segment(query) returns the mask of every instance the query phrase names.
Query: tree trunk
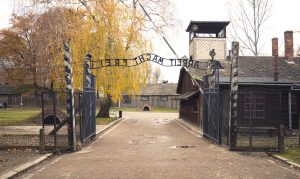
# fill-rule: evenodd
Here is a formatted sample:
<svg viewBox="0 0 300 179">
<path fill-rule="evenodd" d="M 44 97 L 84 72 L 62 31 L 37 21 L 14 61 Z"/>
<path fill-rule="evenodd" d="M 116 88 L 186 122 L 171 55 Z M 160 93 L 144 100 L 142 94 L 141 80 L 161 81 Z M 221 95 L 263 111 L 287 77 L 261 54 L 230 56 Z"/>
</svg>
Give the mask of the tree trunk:
<svg viewBox="0 0 300 179">
<path fill-rule="evenodd" d="M 107 96 L 102 99 L 104 100 L 101 100 L 100 108 L 98 112 L 97 117 L 104 118 L 109 117 L 109 112 L 111 105 L 112 102 L 111 97 L 112 96 L 108 95 Z"/>
</svg>

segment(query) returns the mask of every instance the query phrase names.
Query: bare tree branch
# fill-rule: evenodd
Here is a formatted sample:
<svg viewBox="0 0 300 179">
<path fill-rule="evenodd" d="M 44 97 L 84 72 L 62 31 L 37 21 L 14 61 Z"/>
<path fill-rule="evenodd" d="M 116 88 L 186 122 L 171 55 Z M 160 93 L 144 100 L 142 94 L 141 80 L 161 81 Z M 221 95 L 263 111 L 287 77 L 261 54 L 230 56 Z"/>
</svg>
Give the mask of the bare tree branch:
<svg viewBox="0 0 300 179">
<path fill-rule="evenodd" d="M 271 1 L 267 0 L 238 0 L 236 7 L 229 9 L 232 11 L 229 15 L 232 25 L 233 33 L 230 35 L 234 36 L 242 43 L 241 48 L 252 53 L 252 54 L 256 56 L 260 55 L 262 47 L 261 42 L 262 28 L 267 21 L 270 16 L 271 10 Z"/>
</svg>

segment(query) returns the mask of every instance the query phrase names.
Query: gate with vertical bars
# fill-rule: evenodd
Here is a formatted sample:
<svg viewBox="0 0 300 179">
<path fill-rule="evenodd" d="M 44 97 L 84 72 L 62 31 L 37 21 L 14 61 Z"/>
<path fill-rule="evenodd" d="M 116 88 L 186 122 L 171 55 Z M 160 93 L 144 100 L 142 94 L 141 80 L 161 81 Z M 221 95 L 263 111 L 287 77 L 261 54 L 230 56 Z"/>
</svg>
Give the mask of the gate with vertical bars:
<svg viewBox="0 0 300 179">
<path fill-rule="evenodd" d="M 84 81 L 83 88 L 84 86 L 83 95 L 83 117 L 81 123 L 81 141 L 84 142 L 88 140 L 96 135 L 96 100 L 95 81 L 95 77 L 91 72 L 90 66 L 91 56 L 90 54 L 87 54 L 86 59 L 84 66 Z"/>
</svg>

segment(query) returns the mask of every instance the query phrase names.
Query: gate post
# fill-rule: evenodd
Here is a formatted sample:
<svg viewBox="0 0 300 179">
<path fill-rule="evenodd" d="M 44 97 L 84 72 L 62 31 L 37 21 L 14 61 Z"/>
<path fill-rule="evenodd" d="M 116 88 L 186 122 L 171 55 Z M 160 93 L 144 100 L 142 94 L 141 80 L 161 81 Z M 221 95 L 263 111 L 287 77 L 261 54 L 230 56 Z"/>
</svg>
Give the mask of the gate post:
<svg viewBox="0 0 300 179">
<path fill-rule="evenodd" d="M 229 120 L 229 146 L 231 150 L 234 147 L 236 147 L 237 139 L 237 113 L 238 93 L 238 67 L 239 47 L 239 43 L 235 41 L 233 41 L 232 44 L 232 50 L 231 65 L 230 84 L 230 101 Z"/>
<path fill-rule="evenodd" d="M 81 127 L 81 141 L 84 142 L 89 139 L 95 136 L 96 132 L 96 116 L 95 111 L 96 113 L 96 103 L 95 82 L 95 76 L 93 75 L 91 70 L 93 67 L 92 55 L 88 53 L 84 61 L 83 71 L 83 119 Z"/>
<path fill-rule="evenodd" d="M 88 53 L 86 56 L 85 60 L 84 61 L 84 67 L 83 71 L 84 69 L 83 84 L 83 89 L 88 88 L 90 88 L 92 86 L 91 75 L 90 76 L 91 72 L 92 55 Z"/>
<path fill-rule="evenodd" d="M 68 143 L 71 148 L 72 146 L 72 150 L 75 151 L 76 151 L 76 141 L 75 124 L 75 120 L 74 101 L 74 97 L 73 80 L 72 67 L 71 63 L 72 63 L 71 55 L 71 51 L 70 46 L 68 42 L 64 42 L 64 60 L 65 70 L 66 90 L 67 113 L 68 133 Z"/>
</svg>

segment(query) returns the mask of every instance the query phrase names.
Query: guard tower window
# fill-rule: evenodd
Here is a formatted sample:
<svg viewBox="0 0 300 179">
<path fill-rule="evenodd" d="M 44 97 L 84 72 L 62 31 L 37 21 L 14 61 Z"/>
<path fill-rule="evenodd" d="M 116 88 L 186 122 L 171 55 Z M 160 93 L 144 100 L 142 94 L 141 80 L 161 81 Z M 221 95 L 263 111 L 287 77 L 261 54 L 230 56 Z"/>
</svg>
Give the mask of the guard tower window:
<svg viewBox="0 0 300 179">
<path fill-rule="evenodd" d="M 191 21 L 186 31 L 189 32 L 190 41 L 194 38 L 226 38 L 226 26 L 231 22 L 227 21 Z"/>
<path fill-rule="evenodd" d="M 225 30 L 226 29 L 222 29 L 218 34 L 218 37 L 221 38 L 225 38 L 226 37 Z"/>
<path fill-rule="evenodd" d="M 217 36 L 217 34 L 209 33 L 194 33 L 194 37 L 197 37 L 195 38 L 200 37 L 212 38 L 216 38 Z"/>
</svg>

